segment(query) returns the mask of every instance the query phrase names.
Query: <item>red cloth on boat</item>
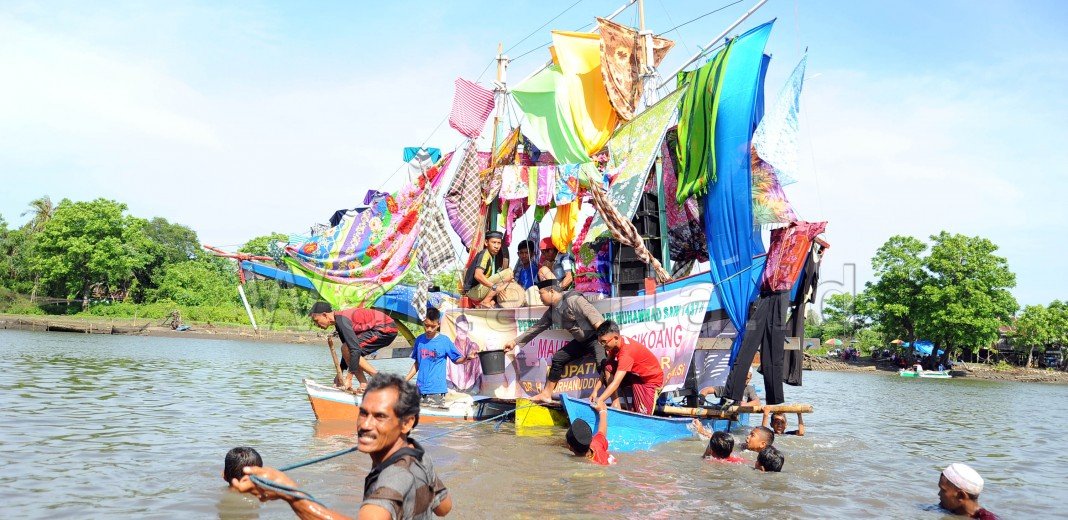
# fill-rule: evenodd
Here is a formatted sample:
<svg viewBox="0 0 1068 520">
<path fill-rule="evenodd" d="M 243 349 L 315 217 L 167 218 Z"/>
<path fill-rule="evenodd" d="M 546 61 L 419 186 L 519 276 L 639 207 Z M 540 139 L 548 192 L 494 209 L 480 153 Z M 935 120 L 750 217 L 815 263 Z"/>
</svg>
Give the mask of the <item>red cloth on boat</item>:
<svg viewBox="0 0 1068 520">
<path fill-rule="evenodd" d="M 605 434 L 598 432 L 593 437 L 590 445 L 590 449 L 593 455 L 592 459 L 594 463 L 601 465 L 611 465 L 616 463 L 615 458 L 608 452 L 609 444 Z"/>
<path fill-rule="evenodd" d="M 352 325 L 353 333 L 358 333 L 376 328 L 381 332 L 385 333 L 397 331 L 395 321 L 384 313 L 376 310 L 357 307 L 335 311 L 335 315 L 339 315 L 348 319 Z"/>
<path fill-rule="evenodd" d="M 812 240 L 819 234 L 824 232 L 827 222 L 812 222 L 796 221 L 791 223 L 786 227 L 772 230 L 769 249 L 761 287 L 763 292 L 774 292 L 790 290 L 797 279 L 810 251 Z"/>
</svg>

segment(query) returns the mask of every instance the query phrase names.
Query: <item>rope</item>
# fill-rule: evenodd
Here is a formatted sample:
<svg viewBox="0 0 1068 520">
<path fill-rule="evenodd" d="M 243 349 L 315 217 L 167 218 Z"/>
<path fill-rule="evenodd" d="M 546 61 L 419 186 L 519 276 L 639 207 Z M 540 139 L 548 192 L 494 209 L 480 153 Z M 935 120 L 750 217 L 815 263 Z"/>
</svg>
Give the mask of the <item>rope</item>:
<svg viewBox="0 0 1068 520">
<path fill-rule="evenodd" d="M 326 508 L 327 506 L 310 494 L 300 489 L 284 485 L 258 476 L 253 475 L 249 478 L 259 486 L 267 488 L 279 493 L 298 499 L 308 500 Z M 535 404 L 528 404 L 505 412 L 489 418 L 476 421 L 427 437 L 422 441 L 425 443 L 432 440 L 447 436 L 468 428 L 499 420 L 494 431 L 499 431 L 500 426 L 506 417 L 520 410 L 539 405 Z M 278 469 L 283 472 L 307 466 L 335 458 L 358 450 L 358 447 L 352 447 L 282 467 Z"/>
</svg>

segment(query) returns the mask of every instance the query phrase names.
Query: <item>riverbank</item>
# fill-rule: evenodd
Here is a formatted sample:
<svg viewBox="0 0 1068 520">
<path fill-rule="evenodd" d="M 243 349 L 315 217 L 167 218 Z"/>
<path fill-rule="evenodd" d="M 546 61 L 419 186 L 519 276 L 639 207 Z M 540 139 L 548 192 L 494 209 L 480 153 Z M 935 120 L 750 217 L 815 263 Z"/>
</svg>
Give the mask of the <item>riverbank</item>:
<svg viewBox="0 0 1068 520">
<path fill-rule="evenodd" d="M 112 335 L 125 335 L 159 337 L 222 339 L 294 344 L 321 343 L 325 341 L 326 332 L 317 330 L 253 330 L 251 326 L 217 325 L 210 323 L 188 323 L 189 329 L 181 331 L 174 330 L 169 326 L 161 326 L 160 320 L 81 316 L 45 316 L 0 314 L 0 329 Z"/>
<path fill-rule="evenodd" d="M 960 377 L 984 380 L 1048 383 L 1068 385 L 1068 372 L 1061 371 L 1015 367 L 1004 368 L 990 365 L 970 363 L 956 366 L 954 370 L 955 377 Z M 845 362 L 835 359 L 829 359 L 806 354 L 803 368 L 807 370 L 838 372 L 897 372 L 899 368 L 883 363 L 879 364 L 872 362 L 868 357 L 856 362 Z M 956 375 L 958 370 L 964 375 Z"/>
</svg>

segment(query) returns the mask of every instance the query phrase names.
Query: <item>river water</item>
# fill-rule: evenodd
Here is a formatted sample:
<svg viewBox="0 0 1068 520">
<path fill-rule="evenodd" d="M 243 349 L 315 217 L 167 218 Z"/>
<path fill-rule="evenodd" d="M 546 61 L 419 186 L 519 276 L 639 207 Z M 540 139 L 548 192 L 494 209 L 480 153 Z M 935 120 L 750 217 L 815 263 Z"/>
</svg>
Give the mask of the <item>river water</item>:
<svg viewBox="0 0 1068 520">
<path fill-rule="evenodd" d="M 939 469 L 960 460 L 977 468 L 987 481 L 980 503 L 1006 518 L 1051 517 L 1068 515 L 1068 455 L 1062 436 L 1068 425 L 1068 386 L 956 380 L 905 380 L 885 374 L 805 372 L 805 387 L 787 389 L 790 402 L 811 402 L 817 411 L 807 417 L 808 436 L 775 441 L 787 458 L 782 474 L 762 474 L 747 467 L 702 462 L 703 444 L 695 440 L 666 444 L 651 452 L 616 454 L 620 464 L 605 469 L 568 456 L 561 437 L 516 437 L 512 424 L 472 426 L 433 441 L 427 448 L 455 501 L 455 518 L 630 518 L 753 517 L 772 518 L 943 518 L 935 506 Z M 6 491 L 2 516 L 9 518 L 293 518 L 284 502 L 262 504 L 227 490 L 220 476 L 224 453 L 237 444 L 255 446 L 269 465 L 279 466 L 352 446 L 352 425 L 317 424 L 300 383 L 302 377 L 331 380 L 330 358 L 325 346 L 267 344 L 233 341 L 0 331 L 0 485 Z M 354 454 L 290 472 L 301 486 L 331 506 L 351 514 L 357 509 L 370 459 Z M 426 438 L 456 426 L 427 425 L 419 434 Z"/>
</svg>

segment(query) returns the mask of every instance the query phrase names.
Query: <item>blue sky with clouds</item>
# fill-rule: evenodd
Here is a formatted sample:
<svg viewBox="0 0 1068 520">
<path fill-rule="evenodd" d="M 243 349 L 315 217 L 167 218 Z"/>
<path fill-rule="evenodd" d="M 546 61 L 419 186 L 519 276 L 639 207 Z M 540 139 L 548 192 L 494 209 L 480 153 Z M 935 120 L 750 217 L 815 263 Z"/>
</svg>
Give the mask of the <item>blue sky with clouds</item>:
<svg viewBox="0 0 1068 520">
<path fill-rule="evenodd" d="M 490 64 L 499 41 L 515 56 L 537 49 L 512 63 L 508 79 L 518 81 L 546 59 L 550 28 L 578 29 L 621 5 L 624 1 L 584 0 L 525 41 L 518 41 L 573 3 L 567 2 L 239 2 L 4 2 L 0 7 L 0 192 L 0 215 L 17 225 L 29 200 L 47 194 L 55 200 L 106 197 L 126 202 L 134 215 L 162 217 L 194 227 L 204 242 L 231 247 L 267 231 L 299 232 L 340 208 L 355 205 L 370 187 L 398 188 L 401 147 L 423 143 L 451 149 L 461 138 L 445 124 L 433 132 L 449 110 L 455 76 L 474 78 Z M 1068 4 L 1054 1 L 825 2 L 772 0 L 739 30 L 778 18 L 768 49 L 775 56 L 767 81 L 770 100 L 807 46 L 811 55 L 802 107 L 802 176 L 786 190 L 804 219 L 829 219 L 828 238 L 834 243 L 823 277 L 839 280 L 855 271 L 859 284 L 869 278 L 871 253 L 893 233 L 925 237 L 943 229 L 992 238 L 1019 277 L 1016 295 L 1023 305 L 1068 298 L 1068 281 L 1050 274 L 1068 254 L 1066 195 L 1068 84 Z M 665 35 L 678 42 L 661 69 L 666 75 L 755 2 L 744 1 Z M 647 25 L 661 32 L 730 2 L 648 0 Z M 637 10 L 630 8 L 616 20 L 634 24 Z"/>
</svg>

